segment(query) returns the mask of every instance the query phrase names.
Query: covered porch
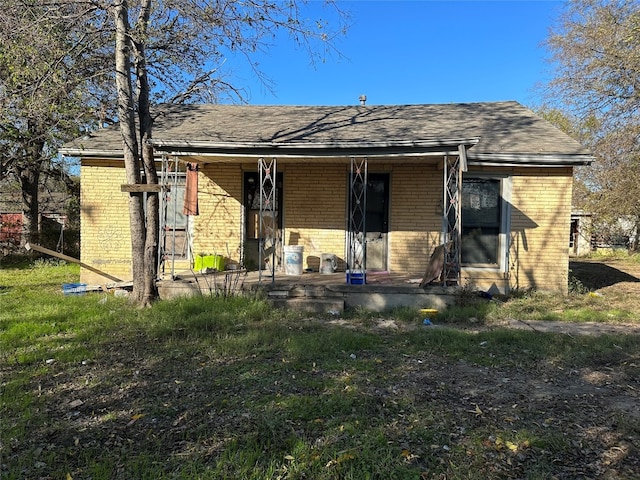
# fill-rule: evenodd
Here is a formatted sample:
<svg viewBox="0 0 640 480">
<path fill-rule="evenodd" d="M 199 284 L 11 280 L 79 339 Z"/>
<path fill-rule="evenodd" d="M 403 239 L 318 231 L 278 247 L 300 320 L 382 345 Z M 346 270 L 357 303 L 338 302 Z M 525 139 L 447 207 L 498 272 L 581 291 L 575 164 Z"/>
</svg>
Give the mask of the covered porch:
<svg viewBox="0 0 640 480">
<path fill-rule="evenodd" d="M 194 144 L 184 145 L 166 142 L 154 143 L 154 148 L 163 154 L 161 179 L 166 185 L 164 192 L 175 190 L 175 172 L 185 164 L 196 165 L 206 172 L 212 182 L 216 182 L 217 175 L 230 165 L 237 166 L 244 172 L 254 171 L 255 197 L 248 201 L 246 181 L 238 198 L 241 205 L 238 235 L 241 239 L 237 259 L 230 259 L 233 268 L 255 270 L 247 273 L 245 283 L 273 291 L 293 285 L 322 285 L 325 290 L 340 291 L 344 289 L 387 287 L 412 288 L 415 295 L 421 277 L 413 285 L 407 281 L 416 279 L 416 273 L 392 267 L 384 256 L 389 254 L 387 234 L 391 232 L 389 212 L 376 218 L 371 212 L 370 206 L 381 202 L 371 194 L 371 184 L 381 179 L 393 164 L 417 170 L 428 167 L 441 179 L 414 192 L 415 196 L 423 200 L 422 208 L 438 213 L 436 227 L 429 230 L 429 245 L 423 246 L 427 254 L 416 259 L 423 273 L 430 254 L 437 245 L 447 245 L 443 271 L 432 283 L 443 288 L 460 285 L 461 190 L 462 174 L 467 168 L 466 151 L 478 141 L 474 138 L 425 141 L 348 145 L 276 145 L 272 143 L 251 146 Z M 286 271 L 285 247 L 298 244 L 292 232 L 299 226 L 288 211 L 282 212 L 281 172 L 295 167 L 300 171 L 308 170 L 309 181 L 322 182 L 324 178 L 313 178 L 319 165 L 329 165 L 345 173 L 345 208 L 339 213 L 344 246 L 337 251 L 329 249 L 339 259 L 330 275 L 317 275 L 322 271 L 320 254 L 309 255 L 298 276 Z M 184 264 L 176 263 L 171 249 L 163 248 L 160 253 L 159 268 L 164 280 L 184 278 Z M 170 223 L 162 227 L 164 238 L 161 245 L 165 248 L 172 234 Z M 175 196 L 165 193 L 162 204 L 163 211 L 169 211 Z M 351 282 L 344 272 L 366 275 L 366 282 Z M 300 191 L 293 193 L 289 187 L 288 197 L 296 196 L 307 202 Z M 188 258 L 192 270 L 194 252 L 191 248 Z M 322 218 L 317 217 L 315 226 L 323 229 Z M 383 300 L 382 304 L 392 304 L 392 300 Z M 189 272 L 195 280 L 198 274 Z M 257 247 L 251 252 L 251 244 Z"/>
</svg>

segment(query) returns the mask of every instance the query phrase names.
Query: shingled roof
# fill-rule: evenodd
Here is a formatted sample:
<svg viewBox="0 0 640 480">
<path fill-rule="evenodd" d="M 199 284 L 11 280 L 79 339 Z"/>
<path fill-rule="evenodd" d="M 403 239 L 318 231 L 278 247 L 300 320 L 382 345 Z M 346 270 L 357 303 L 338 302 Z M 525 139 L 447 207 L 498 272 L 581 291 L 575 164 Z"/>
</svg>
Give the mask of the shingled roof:
<svg viewBox="0 0 640 480">
<path fill-rule="evenodd" d="M 461 144 L 468 147 L 469 162 L 486 164 L 527 163 L 560 165 L 589 163 L 592 159 L 589 151 L 551 124 L 517 102 L 494 102 L 420 105 L 295 106 L 203 105 L 163 105 L 154 109 L 153 144 L 158 152 L 184 153 L 258 155 L 296 154 L 300 156 L 323 156 L 393 154 L 398 155 L 452 149 Z M 116 125 L 71 142 L 61 150 L 62 154 L 84 157 L 117 157 L 122 155 L 120 134 Z"/>
</svg>

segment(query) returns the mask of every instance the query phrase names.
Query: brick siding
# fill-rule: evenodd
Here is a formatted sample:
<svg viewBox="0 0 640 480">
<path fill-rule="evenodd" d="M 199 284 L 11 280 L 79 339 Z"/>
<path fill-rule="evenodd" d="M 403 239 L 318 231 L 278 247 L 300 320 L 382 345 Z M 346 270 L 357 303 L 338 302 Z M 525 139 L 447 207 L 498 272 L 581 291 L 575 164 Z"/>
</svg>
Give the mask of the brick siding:
<svg viewBox="0 0 640 480">
<path fill-rule="evenodd" d="M 568 264 L 569 260 L 568 243 L 570 228 L 572 185 L 572 169 L 520 169 L 513 178 L 512 215 L 512 238 L 510 256 L 510 289 L 534 287 L 541 290 L 567 292 L 568 280 Z"/>
<path fill-rule="evenodd" d="M 519 168 L 507 173 L 513 174 L 509 264 L 506 272 L 475 271 L 463 272 L 463 280 L 484 289 L 493 285 L 511 288 L 535 288 L 563 292 L 567 291 L 568 253 L 572 176 L 572 168 Z M 321 253 L 334 253 L 340 258 L 339 267 L 344 269 L 346 256 L 345 233 L 347 213 L 348 163 L 311 164 L 286 160 L 278 163 L 278 171 L 283 173 L 284 182 L 283 205 L 283 245 L 302 245 L 304 249 L 304 268 L 318 268 Z M 440 243 L 443 171 L 435 164 L 387 164 L 370 162 L 369 172 L 388 172 L 390 176 L 390 202 L 388 258 L 390 271 L 422 276 L 433 249 Z M 130 279 L 130 243 L 127 195 L 120 192 L 120 185 L 126 181 L 122 162 L 82 161 L 81 209 L 82 261 L 123 279 Z M 222 254 L 229 261 L 239 261 L 242 247 L 242 212 L 243 168 L 255 169 L 255 164 L 229 163 L 202 165 L 199 181 L 200 216 L 193 217 L 193 253 Z M 100 277 L 83 270 L 81 280 L 88 283 L 105 281 Z"/>
<path fill-rule="evenodd" d="M 123 280 L 131 280 L 131 253 L 129 221 L 128 194 L 121 192 L 121 185 L 127 182 L 122 162 L 83 161 L 81 167 L 81 186 L 80 190 L 81 212 L 81 261 L 87 264 Z M 81 282 L 91 284 L 99 284 L 111 281 L 86 269 L 81 269 Z"/>
<path fill-rule="evenodd" d="M 348 169 L 346 165 L 314 165 L 286 164 L 280 169 L 284 175 L 283 214 L 284 228 L 284 245 L 302 245 L 304 249 L 303 267 L 318 269 L 322 253 L 334 253 L 339 259 L 339 268 L 344 268 L 346 259 L 345 238 Z"/>
</svg>

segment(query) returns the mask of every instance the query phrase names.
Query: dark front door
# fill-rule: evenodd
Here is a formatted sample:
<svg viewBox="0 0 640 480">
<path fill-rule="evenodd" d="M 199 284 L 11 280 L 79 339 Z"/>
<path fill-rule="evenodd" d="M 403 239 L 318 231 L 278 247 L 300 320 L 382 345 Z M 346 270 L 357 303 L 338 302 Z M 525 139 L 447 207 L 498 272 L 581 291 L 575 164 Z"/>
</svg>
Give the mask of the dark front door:
<svg viewBox="0 0 640 480">
<path fill-rule="evenodd" d="M 369 173 L 367 184 L 366 213 L 366 269 L 372 271 L 383 271 L 387 270 L 389 207 L 389 174 L 385 173 Z"/>
</svg>

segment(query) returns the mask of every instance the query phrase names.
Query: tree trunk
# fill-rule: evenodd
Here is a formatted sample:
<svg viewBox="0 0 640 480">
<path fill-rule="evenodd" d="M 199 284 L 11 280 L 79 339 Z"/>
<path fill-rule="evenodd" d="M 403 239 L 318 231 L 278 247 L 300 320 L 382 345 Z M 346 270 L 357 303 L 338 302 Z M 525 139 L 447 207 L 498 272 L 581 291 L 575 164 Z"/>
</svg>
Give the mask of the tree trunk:
<svg viewBox="0 0 640 480">
<path fill-rule="evenodd" d="M 25 146 L 23 161 L 16 164 L 14 172 L 19 180 L 21 188 L 22 212 L 22 227 L 20 245 L 22 247 L 28 243 L 38 243 L 40 231 L 39 190 L 40 176 L 43 162 L 42 157 L 45 144 L 42 141 L 32 140 Z M 37 122 L 28 121 L 27 125 L 34 134 L 39 132 L 38 126 Z"/>
<path fill-rule="evenodd" d="M 115 65 L 118 115 L 123 144 L 124 160 L 127 184 L 140 184 L 140 161 L 136 129 L 131 71 L 131 54 L 130 29 L 128 17 L 128 5 L 126 0 L 119 0 L 114 5 L 115 24 L 116 28 Z M 144 213 L 143 193 L 129 193 L 129 209 L 132 256 L 132 271 L 133 289 L 132 300 L 142 304 L 145 300 L 145 241 L 146 233 Z"/>
<path fill-rule="evenodd" d="M 633 239 L 630 246 L 631 248 L 631 252 L 636 253 L 639 251 L 640 241 L 640 214 L 635 217 L 635 223 L 633 231 L 632 230 Z"/>
<path fill-rule="evenodd" d="M 39 225 L 39 201 L 38 194 L 40 171 L 40 163 L 25 162 L 26 164 L 18 173 L 21 188 L 22 206 L 22 228 L 20 246 L 23 247 L 28 243 L 38 243 Z M 37 156 L 41 155 L 38 151 Z"/>
<path fill-rule="evenodd" d="M 146 55 L 144 42 L 147 37 L 148 24 L 150 16 L 151 0 L 144 0 L 141 5 L 141 10 L 136 24 L 137 38 L 143 40 L 132 42 L 135 50 L 135 67 L 138 84 L 138 110 L 142 160 L 147 184 L 158 184 L 158 179 L 153 150 L 150 141 L 152 137 L 152 118 L 150 112 L 150 89 L 147 72 Z M 144 258 L 144 303 L 150 303 L 156 299 L 158 295 L 156 283 L 158 260 L 159 230 L 159 193 L 149 192 L 146 199 L 146 232 Z"/>
</svg>

